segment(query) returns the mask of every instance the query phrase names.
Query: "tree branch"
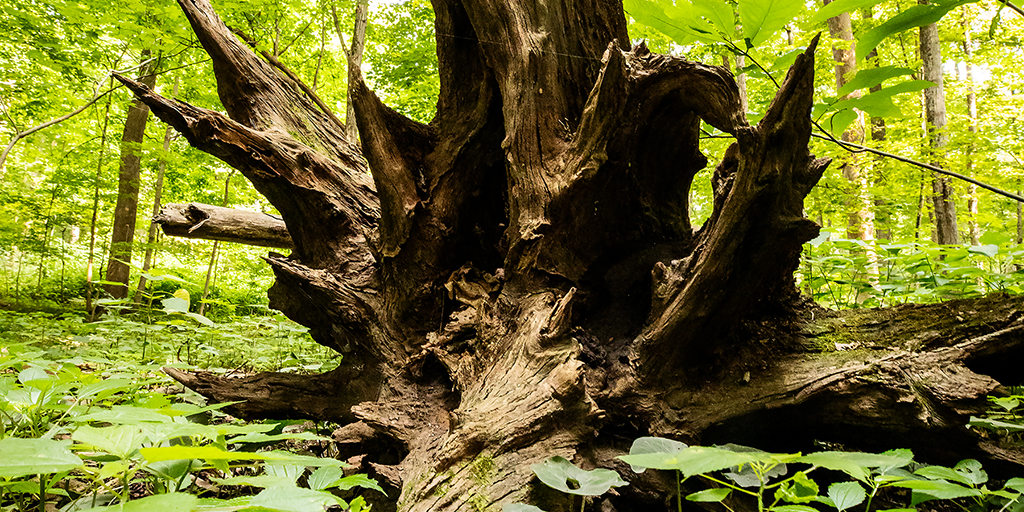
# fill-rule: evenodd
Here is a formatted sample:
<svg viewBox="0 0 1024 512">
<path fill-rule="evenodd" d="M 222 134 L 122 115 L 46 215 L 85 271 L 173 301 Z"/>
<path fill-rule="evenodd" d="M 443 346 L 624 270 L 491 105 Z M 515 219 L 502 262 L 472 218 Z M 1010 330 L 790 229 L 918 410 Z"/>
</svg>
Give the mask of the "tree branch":
<svg viewBox="0 0 1024 512">
<path fill-rule="evenodd" d="M 168 204 L 163 206 L 158 215 L 154 216 L 153 222 L 160 225 L 165 234 L 172 236 L 230 242 L 256 246 L 292 249 L 293 243 L 283 220 L 278 217 L 263 213 L 221 207 L 199 203 L 187 204 Z"/>
</svg>

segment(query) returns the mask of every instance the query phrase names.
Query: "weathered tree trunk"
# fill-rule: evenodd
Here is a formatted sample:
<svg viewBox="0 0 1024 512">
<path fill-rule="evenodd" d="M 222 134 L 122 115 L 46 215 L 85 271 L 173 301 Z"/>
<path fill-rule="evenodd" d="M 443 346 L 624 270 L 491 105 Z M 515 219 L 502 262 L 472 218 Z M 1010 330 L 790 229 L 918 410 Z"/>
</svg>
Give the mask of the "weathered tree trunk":
<svg viewBox="0 0 1024 512">
<path fill-rule="evenodd" d="M 306 98 L 296 84 L 236 41 L 204 0 L 180 0 L 187 16 L 214 64 L 222 101 L 231 117 L 160 97 L 135 81 L 120 79 L 193 144 L 238 168 L 281 212 L 294 246 L 291 256 L 269 255 L 277 280 L 270 292 L 272 305 L 311 329 L 314 340 L 345 354 L 345 365 L 324 375 L 263 374 L 235 379 L 167 370 L 172 376 L 215 400 L 246 400 L 231 409 L 247 417 L 309 416 L 343 423 L 334 436 L 345 457 L 361 455 L 362 468 L 380 479 L 394 501 L 375 504 L 375 510 L 429 511 L 500 510 L 500 504 L 524 500 L 560 512 L 569 502 L 536 486 L 529 466 L 554 454 L 618 469 L 635 484 L 607 499 L 601 510 L 667 510 L 668 495 L 651 494 L 661 481 L 636 476 L 614 459 L 639 435 L 665 435 L 694 442 L 749 441 L 771 449 L 817 438 L 874 448 L 883 443 L 919 448 L 921 458 L 949 456 L 954 445 L 979 458 L 1017 465 L 1019 453 L 987 447 L 962 426 L 999 382 L 965 367 L 975 360 L 1000 362 L 1021 344 L 1019 301 L 1007 298 L 838 316 L 814 307 L 795 290 L 793 279 L 802 244 L 816 235 L 819 227 L 803 217 L 803 199 L 829 164 L 808 154 L 815 40 L 796 62 L 760 123 L 748 126 L 730 72 L 629 46 L 620 2 L 562 1 L 548 2 L 435 1 L 441 93 L 435 118 L 428 126 L 410 121 L 383 105 L 356 75 L 354 101 L 363 151 L 348 142 L 339 126 Z M 715 210 L 696 233 L 687 216 L 690 181 L 708 162 L 699 150 L 699 120 L 737 137 L 714 172 Z"/>
<path fill-rule="evenodd" d="M 240 210 L 198 203 L 179 204 L 173 203 L 163 206 L 153 220 L 154 224 L 161 226 L 165 234 L 174 236 L 222 241 L 258 246 L 278 248 L 292 248 L 293 244 L 284 221 L 275 216 L 258 212 Z"/>
<path fill-rule="evenodd" d="M 123 299 L 128 297 L 130 269 L 139 198 L 141 162 L 141 147 L 149 114 L 149 107 L 143 102 L 137 99 L 132 102 L 126 118 L 121 144 L 121 161 L 119 170 L 117 202 L 115 208 L 111 231 L 111 236 L 106 275 L 106 281 L 123 283 L 119 285 L 104 285 L 105 290 L 114 298 Z M 150 53 L 147 49 L 142 54 L 143 65 L 140 69 L 140 81 L 148 87 L 153 88 L 156 78 L 155 71 L 157 66 L 156 62 L 148 62 Z"/>
<path fill-rule="evenodd" d="M 941 43 L 939 38 L 937 24 L 933 23 L 919 28 L 921 58 L 923 62 L 923 78 L 936 84 L 924 90 L 924 103 L 926 122 L 926 129 L 932 151 L 941 151 L 947 146 L 948 134 L 945 130 L 947 120 L 942 71 Z M 933 173 L 932 182 L 932 199 L 935 221 L 935 242 L 942 245 L 959 243 L 959 235 L 957 230 L 956 207 L 952 183 L 950 178 Z M 941 166 L 940 158 L 933 158 L 931 164 Z M 917 0 L 921 3 L 927 3 L 927 0 Z"/>
</svg>

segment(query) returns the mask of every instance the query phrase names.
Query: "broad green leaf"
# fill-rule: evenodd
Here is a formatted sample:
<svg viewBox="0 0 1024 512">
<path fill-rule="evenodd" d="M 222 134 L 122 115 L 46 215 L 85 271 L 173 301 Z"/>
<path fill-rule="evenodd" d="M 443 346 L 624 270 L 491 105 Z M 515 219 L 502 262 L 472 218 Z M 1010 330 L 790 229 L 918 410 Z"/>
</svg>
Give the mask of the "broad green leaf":
<svg viewBox="0 0 1024 512">
<path fill-rule="evenodd" d="M 117 425 L 99 428 L 84 425 L 77 428 L 72 434 L 73 440 L 93 447 L 116 456 L 121 459 L 128 459 L 143 443 L 148 441 L 147 435 L 141 431 L 139 427 L 132 425 Z"/>
<path fill-rule="evenodd" d="M 722 0 L 697 0 L 693 5 L 696 12 L 712 22 L 716 29 L 731 39 L 736 30 L 735 25 L 734 11 L 732 6 Z"/>
<path fill-rule="evenodd" d="M 1024 424 L 1018 424 L 984 418 L 979 418 L 971 416 L 968 425 L 993 430 L 1005 430 L 1009 432 L 1015 432 L 1024 431 Z"/>
<path fill-rule="evenodd" d="M 910 489 L 914 491 L 912 494 L 911 506 L 915 506 L 923 502 L 936 499 L 953 499 L 967 497 L 973 497 L 982 495 L 981 491 L 974 489 L 967 488 L 957 484 L 942 480 L 906 480 L 891 484 L 892 486 Z"/>
<path fill-rule="evenodd" d="M 805 505 L 783 505 L 781 506 L 777 506 L 767 509 L 771 512 L 820 512 L 813 507 Z"/>
<path fill-rule="evenodd" d="M 1009 480 L 1005 483 L 1004 488 L 1011 489 L 1020 493 L 1024 494 L 1024 478 L 1015 477 Z"/>
<path fill-rule="evenodd" d="M 613 487 L 628 485 L 615 471 L 606 469 L 582 470 L 561 456 L 554 456 L 539 464 L 531 464 L 531 469 L 541 481 L 550 487 L 569 494 L 588 496 L 598 496 L 606 492 Z"/>
<path fill-rule="evenodd" d="M 176 297 L 169 297 L 161 300 L 165 312 L 173 312 L 188 313 L 190 304 L 187 299 Z"/>
<path fill-rule="evenodd" d="M 123 405 L 118 405 L 106 410 L 102 410 L 80 416 L 73 418 L 76 423 L 99 422 L 118 424 L 131 425 L 148 422 L 155 423 L 171 423 L 173 419 L 152 409 L 142 407 L 138 407 Z"/>
<path fill-rule="evenodd" d="M 307 478 L 308 487 L 314 490 L 325 490 L 335 485 L 335 482 L 344 476 L 343 470 L 337 467 L 328 466 L 319 468 L 312 473 Z"/>
<path fill-rule="evenodd" d="M 235 437 L 230 439 L 230 443 L 257 443 L 276 442 L 286 440 L 301 440 L 324 441 L 330 441 L 331 438 L 317 435 L 311 432 L 297 432 L 293 433 L 286 433 L 271 435 L 263 433 L 251 433 L 241 436 Z"/>
<path fill-rule="evenodd" d="M 912 454 L 908 451 L 901 451 L 882 454 L 875 454 L 859 452 L 843 452 L 825 451 L 802 456 L 799 461 L 828 469 L 844 472 L 856 479 L 866 481 L 872 468 L 896 468 L 905 466 L 912 461 Z"/>
<path fill-rule="evenodd" d="M 211 326 L 216 324 L 211 320 L 205 316 L 197 313 L 185 312 L 184 311 L 184 315 L 189 318 L 191 318 L 196 321 L 203 325 Z"/>
<path fill-rule="evenodd" d="M 502 504 L 502 512 L 544 512 L 543 510 L 537 507 L 532 505 L 522 504 Z"/>
<path fill-rule="evenodd" d="M 96 508 L 91 510 L 106 510 L 112 512 L 151 512 L 155 511 L 164 512 L 191 512 L 198 502 L 198 498 L 193 495 L 185 493 L 172 493 L 168 494 L 159 494 L 131 501 L 125 504 L 121 504 L 114 506 Z"/>
<path fill-rule="evenodd" d="M 972 246 L 968 248 L 968 251 L 973 254 L 981 254 L 994 259 L 999 251 L 999 246 L 995 245 L 982 245 L 978 246 Z"/>
<path fill-rule="evenodd" d="M 992 402 L 1006 411 L 1011 411 L 1016 408 L 1020 405 L 1020 401 L 1016 398 L 1012 397 L 1006 397 L 1004 398 L 997 398 L 991 399 Z"/>
<path fill-rule="evenodd" d="M 964 476 L 970 485 L 977 486 L 982 485 L 988 481 L 988 473 L 984 471 L 980 462 L 974 459 L 966 459 L 961 461 L 953 468 L 955 472 Z"/>
<path fill-rule="evenodd" d="M 716 488 L 712 489 L 709 489 L 690 494 L 686 496 L 686 500 L 696 502 L 720 502 L 729 496 L 731 489 L 725 488 Z"/>
<path fill-rule="evenodd" d="M 913 75 L 916 70 L 894 66 L 882 66 L 884 67 L 870 68 L 858 70 L 854 77 L 836 92 L 836 97 L 842 97 L 856 90 L 873 87 L 882 83 L 888 79 L 900 76 Z M 831 3 L 828 7 L 835 5 L 843 0 Z"/>
<path fill-rule="evenodd" d="M 133 389 L 135 385 L 131 380 L 123 378 L 108 378 L 87 385 L 80 388 L 77 394 L 79 399 L 92 398 L 96 400 L 101 400 L 116 393 Z"/>
<path fill-rule="evenodd" d="M 960 6 L 977 1 L 978 0 L 947 0 L 945 1 L 937 1 L 924 5 L 913 5 L 865 33 L 858 39 L 856 52 L 858 61 L 862 60 L 883 40 L 891 35 L 911 29 L 937 22 L 949 11 Z"/>
<path fill-rule="evenodd" d="M 274 486 L 264 490 L 250 500 L 249 505 L 256 507 L 264 507 L 271 509 L 288 512 L 321 512 L 333 505 L 338 505 L 338 499 L 329 493 L 291 486 Z"/>
<path fill-rule="evenodd" d="M 999 245 L 1012 241 L 1013 237 L 1007 235 L 1007 234 L 992 230 L 990 230 L 981 235 L 979 239 L 980 243 L 984 244 Z"/>
<path fill-rule="evenodd" d="M 788 0 L 738 0 L 738 11 L 744 39 L 748 40 L 751 47 L 757 47 L 769 37 L 788 23 L 804 8 L 803 2 Z"/>
<path fill-rule="evenodd" d="M 11 478 L 33 475 L 55 473 L 84 467 L 83 461 L 70 451 L 71 440 L 59 441 L 48 439 L 7 437 L 0 440 L 0 477 Z"/>
<path fill-rule="evenodd" d="M 294 485 L 294 479 L 284 476 L 259 475 L 255 476 L 236 476 L 228 478 L 213 478 L 212 480 L 219 485 L 232 486 L 236 486 L 240 485 L 264 488 L 287 485 Z"/>
<path fill-rule="evenodd" d="M 684 478 L 696 475 L 739 466 L 753 462 L 761 462 L 771 460 L 772 454 L 753 452 L 746 452 L 740 453 L 718 448 L 708 447 L 692 446 L 675 453 L 655 453 L 619 456 L 620 459 L 632 465 L 653 469 L 678 470 L 682 472 Z"/>
<path fill-rule="evenodd" d="M 340 490 L 344 491 L 352 488 L 359 487 L 375 490 L 383 494 L 386 494 L 376 481 L 365 474 L 359 473 L 342 478 L 329 486 L 332 487 L 336 487 Z"/>
<path fill-rule="evenodd" d="M 809 503 L 816 500 L 819 490 L 817 483 L 807 477 L 805 473 L 801 471 L 796 474 L 793 479 L 786 481 L 777 488 L 775 495 L 776 499 L 792 503 Z"/>
<path fill-rule="evenodd" d="M 836 0 L 817 10 L 807 23 L 813 25 L 818 25 L 831 18 L 846 12 L 856 12 L 862 9 L 868 8 L 877 4 L 882 0 Z"/>
<path fill-rule="evenodd" d="M 626 12 L 638 22 L 657 30 L 668 36 L 680 45 L 689 44 L 696 40 L 707 42 L 716 42 L 717 38 L 709 31 L 700 27 L 707 24 L 692 17 L 693 7 L 687 0 L 680 0 L 674 5 L 670 2 L 657 2 L 649 0 L 624 0 L 623 5 Z"/>
<path fill-rule="evenodd" d="M 659 453 L 673 454 L 687 448 L 686 444 L 675 440 L 658 437 L 641 437 L 634 440 L 630 448 L 629 454 L 633 455 Z M 636 473 L 642 473 L 645 469 L 644 467 L 631 465 L 631 469 Z"/>
<path fill-rule="evenodd" d="M 830 485 L 827 493 L 835 508 L 840 512 L 860 504 L 867 498 L 866 493 L 863 487 L 857 482 L 842 482 Z"/>
</svg>

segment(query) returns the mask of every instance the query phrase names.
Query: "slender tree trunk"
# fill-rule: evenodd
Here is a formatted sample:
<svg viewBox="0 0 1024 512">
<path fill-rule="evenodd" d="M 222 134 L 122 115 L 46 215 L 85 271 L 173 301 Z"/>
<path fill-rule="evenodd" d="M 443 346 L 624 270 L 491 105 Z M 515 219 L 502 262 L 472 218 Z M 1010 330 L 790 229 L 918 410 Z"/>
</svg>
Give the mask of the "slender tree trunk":
<svg viewBox="0 0 1024 512">
<path fill-rule="evenodd" d="M 947 145 L 948 135 L 946 131 L 946 107 L 943 87 L 941 45 L 937 24 L 933 23 L 919 28 L 921 57 L 923 62 L 923 78 L 936 84 L 924 90 L 926 120 L 932 154 L 931 164 L 942 167 L 942 152 Z M 957 227 L 955 198 L 951 179 L 934 173 L 932 179 L 932 200 L 935 219 L 935 242 L 942 245 L 959 244 L 959 237 Z M 927 3 L 927 0 L 919 0 L 919 3 Z"/>
<path fill-rule="evenodd" d="M 842 167 L 843 174 L 849 184 L 847 195 L 847 238 L 868 241 L 874 240 L 874 216 L 872 211 L 867 173 L 863 171 L 857 155 L 850 154 L 845 157 Z M 856 71 L 856 59 L 851 19 L 849 12 L 845 12 L 828 20 L 830 34 L 833 38 L 844 42 L 833 46 L 832 52 L 835 63 L 835 82 L 837 91 L 844 86 Z M 863 143 L 864 135 L 864 115 L 858 112 L 857 119 L 842 133 L 842 140 L 848 142 Z M 862 96 L 858 90 L 846 95 L 847 98 Z M 824 5 L 828 5 L 832 0 L 824 0 Z"/>
<path fill-rule="evenodd" d="M 368 2 L 364 0 L 357 0 L 352 41 L 350 46 L 345 45 L 344 34 L 341 28 L 336 8 L 332 2 L 332 14 L 338 38 L 345 51 L 348 66 L 347 109 L 345 121 L 345 136 L 352 144 L 358 144 L 359 136 L 355 113 L 355 104 L 354 87 L 361 74 L 362 57 L 364 52 L 366 32 L 368 17 Z"/>
<path fill-rule="evenodd" d="M 128 111 L 122 136 L 117 201 L 113 218 L 106 277 L 107 281 L 121 283 L 117 285 L 110 284 L 103 286 L 111 296 L 117 299 L 124 299 L 128 297 L 130 269 L 139 198 L 141 162 L 141 147 L 149 114 L 149 107 L 136 98 Z M 140 67 L 140 82 L 151 88 L 155 85 L 157 63 L 149 62 Z M 142 62 L 149 61 L 150 51 L 143 50 L 141 58 Z"/>
<path fill-rule="evenodd" d="M 206 302 L 208 298 L 211 285 L 211 278 L 216 267 L 219 254 L 218 252 L 220 241 L 215 239 L 213 246 L 204 284 L 203 294 L 198 311 L 200 315 L 204 314 L 206 309 Z M 225 179 L 224 194 L 222 206 L 226 208 L 229 202 L 230 185 L 230 181 L 235 171 L 233 169 Z"/>
<path fill-rule="evenodd" d="M 97 167 L 94 179 L 92 213 L 90 223 L 89 249 L 86 270 L 86 311 L 90 321 L 95 320 L 97 316 L 97 310 L 93 302 L 93 275 L 95 254 L 96 236 L 102 178 L 102 173 L 106 148 L 106 140 L 111 102 L 111 97 L 108 96 L 103 120 L 101 140 L 97 160 Z"/>
<path fill-rule="evenodd" d="M 966 175 L 974 177 L 974 156 L 976 144 L 975 138 L 978 130 L 977 120 L 978 116 L 977 99 L 973 77 L 973 47 L 970 24 L 968 20 L 968 7 L 964 6 L 961 10 L 961 23 L 964 33 L 964 38 L 962 45 L 965 57 L 965 80 L 967 84 L 967 97 L 966 101 L 969 119 L 968 129 L 971 139 L 966 148 L 967 154 L 965 165 Z M 971 245 L 980 245 L 980 230 L 978 222 L 978 205 L 977 186 L 972 183 L 967 188 L 968 229 Z"/>
<path fill-rule="evenodd" d="M 143 275 L 151 269 L 156 249 L 157 233 L 158 224 L 155 220 L 161 209 L 162 191 L 167 162 L 166 157 L 169 151 L 173 133 L 173 129 L 169 124 L 165 131 L 163 141 L 163 155 L 158 164 L 158 170 L 154 188 L 154 196 L 151 220 L 147 235 L 146 248 L 142 270 Z M 147 278 L 141 274 L 134 299 L 136 305 L 141 304 L 146 287 Z M 173 89 L 172 96 L 176 97 L 178 93 L 178 81 L 176 77 Z"/>
</svg>

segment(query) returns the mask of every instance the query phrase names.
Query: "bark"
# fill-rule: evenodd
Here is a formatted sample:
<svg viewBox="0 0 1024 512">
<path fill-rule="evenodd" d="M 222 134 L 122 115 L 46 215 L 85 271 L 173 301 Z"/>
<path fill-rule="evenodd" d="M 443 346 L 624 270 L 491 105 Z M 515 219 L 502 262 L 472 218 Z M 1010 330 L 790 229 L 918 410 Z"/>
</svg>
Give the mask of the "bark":
<svg viewBox="0 0 1024 512">
<path fill-rule="evenodd" d="M 962 45 L 965 57 L 965 78 L 968 86 L 966 103 L 970 124 L 967 131 L 973 136 L 967 148 L 968 153 L 966 163 L 966 175 L 973 176 L 975 143 L 973 137 L 977 132 L 977 97 L 974 85 L 973 74 L 973 51 L 970 27 L 966 20 L 967 10 L 965 6 L 961 11 L 964 34 Z M 980 245 L 980 230 L 978 222 L 978 207 L 977 186 L 969 183 L 967 193 L 968 229 L 971 245 Z"/>
<path fill-rule="evenodd" d="M 149 107 L 139 99 L 134 99 L 128 112 L 122 136 L 117 198 L 111 230 L 111 236 L 106 275 L 106 281 L 123 283 L 119 285 L 108 284 L 103 287 L 114 298 L 123 299 L 128 297 L 131 259 L 139 199 L 141 160 L 141 147 L 149 114 Z M 154 61 L 140 67 L 140 81 L 148 87 L 152 88 L 156 79 L 155 72 L 157 65 Z M 142 60 L 147 62 L 150 53 L 148 50 L 142 52 Z"/>
<path fill-rule="evenodd" d="M 177 204 L 166 204 L 153 219 L 154 225 L 160 225 L 166 235 L 222 241 L 258 246 L 277 248 L 292 248 L 293 244 L 284 221 L 275 216 L 258 212 L 238 210 L 199 203 Z"/>
<path fill-rule="evenodd" d="M 844 176 L 849 183 L 847 194 L 848 200 L 847 209 L 848 215 L 847 238 L 869 241 L 874 240 L 874 216 L 872 210 L 867 176 L 855 154 L 851 154 L 846 157 L 841 168 Z M 856 71 L 856 54 L 850 14 L 845 12 L 828 20 L 829 31 L 832 38 L 843 42 L 833 46 L 832 52 L 835 63 L 835 81 L 837 90 L 846 84 Z M 861 144 L 864 138 L 864 114 L 858 112 L 857 119 L 842 133 L 841 140 Z M 843 98 L 860 97 L 860 91 L 854 91 Z M 823 5 L 828 5 L 832 0 L 823 0 Z"/>
<path fill-rule="evenodd" d="M 157 176 L 154 186 L 154 198 L 151 219 L 155 219 L 160 212 L 162 204 L 162 190 L 167 161 L 164 157 L 159 161 Z M 146 249 L 142 269 L 142 274 L 149 273 L 154 258 L 158 224 L 151 220 L 147 236 Z M 141 274 L 134 299 L 135 304 L 141 304 L 146 287 L 147 278 Z M 173 131 L 172 126 L 166 126 L 163 142 L 163 150 L 165 155 L 169 152 Z M 177 97 L 178 87 L 178 81 L 176 78 L 172 95 Z"/>
<path fill-rule="evenodd" d="M 803 200 L 829 164 L 809 154 L 815 42 L 797 60 L 760 123 L 748 125 L 731 72 L 630 46 L 620 3 L 582 0 L 545 2 L 467 0 L 435 3 L 441 93 L 434 121 L 425 126 L 389 110 L 356 75 L 353 101 L 363 149 L 357 151 L 334 122 L 302 94 L 298 84 L 234 40 L 205 0 L 181 0 L 182 8 L 213 60 L 227 116 L 156 95 L 135 80 L 120 79 L 193 144 L 238 168 L 280 211 L 295 248 L 290 256 L 267 256 L 276 277 L 270 304 L 309 328 L 314 340 L 345 355 L 343 367 L 323 375 L 262 374 L 235 379 L 169 370 L 172 376 L 215 400 L 244 400 L 231 410 L 245 417 L 306 417 L 340 422 L 334 438 L 343 457 L 354 457 L 391 492 L 373 509 L 412 511 L 500 510 L 501 503 L 531 502 L 549 511 L 567 510 L 568 502 L 537 485 L 529 465 L 553 455 L 618 469 L 634 484 L 599 505 L 603 510 L 667 510 L 663 482 L 639 477 L 615 459 L 637 435 L 664 435 L 693 442 L 748 441 L 766 447 L 830 438 L 854 448 L 880 439 L 919 449 L 921 459 L 949 457 L 955 445 L 983 460 L 1016 467 L 1018 452 L 986 448 L 964 425 L 964 416 L 985 407 L 985 393 L 999 388 L 997 367 L 967 369 L 971 360 L 1004 361 L 1020 345 L 1019 300 L 1002 298 L 840 317 L 816 308 L 798 293 L 792 280 L 802 246 L 819 228 L 803 216 Z M 714 210 L 696 233 L 687 217 L 689 188 L 696 173 L 708 163 L 698 147 L 700 120 L 736 137 L 713 174 Z"/>
<path fill-rule="evenodd" d="M 933 156 L 945 148 L 948 138 L 946 128 L 946 109 L 943 85 L 941 46 L 936 23 L 932 23 L 919 28 L 921 57 L 923 61 L 923 78 L 936 84 L 924 90 L 927 130 L 933 154 L 932 165 L 941 166 L 941 158 Z M 932 173 L 932 201 L 935 218 L 935 242 L 942 245 L 959 243 L 956 218 L 956 208 L 951 178 Z M 927 0 L 918 0 L 923 4 Z"/>
</svg>

